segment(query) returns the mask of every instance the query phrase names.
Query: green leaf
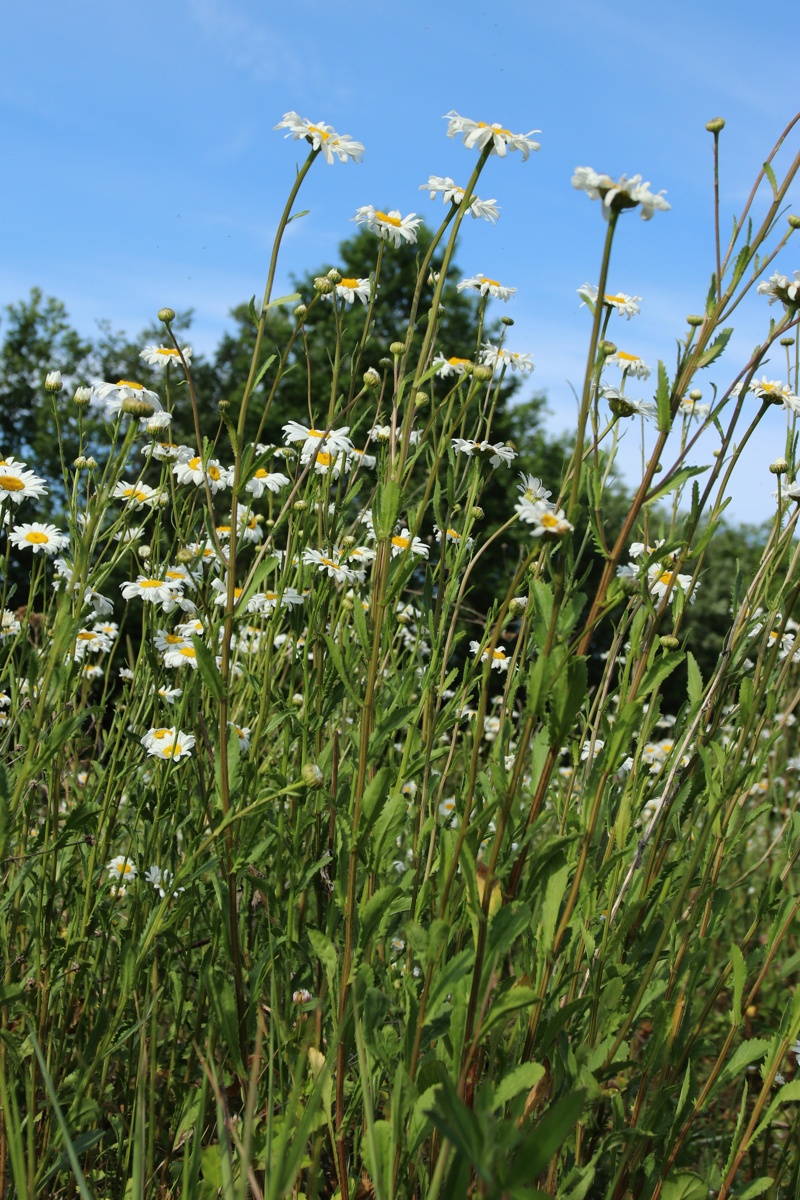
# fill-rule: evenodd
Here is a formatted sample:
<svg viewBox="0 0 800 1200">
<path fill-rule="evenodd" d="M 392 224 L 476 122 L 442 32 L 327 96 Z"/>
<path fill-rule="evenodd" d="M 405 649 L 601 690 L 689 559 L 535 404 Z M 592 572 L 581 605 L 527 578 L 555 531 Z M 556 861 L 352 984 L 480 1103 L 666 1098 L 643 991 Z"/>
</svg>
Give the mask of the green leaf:
<svg viewBox="0 0 800 1200">
<path fill-rule="evenodd" d="M 659 432 L 668 432 L 672 423 L 672 416 L 670 404 L 670 394 L 669 379 L 663 362 L 659 359 L 658 368 L 658 381 L 656 397 L 657 407 L 657 420 Z"/>
<path fill-rule="evenodd" d="M 320 931 L 308 926 L 307 932 L 314 954 L 324 967 L 332 995 L 333 994 L 336 977 L 337 966 L 336 951 L 331 941 Z"/>
<path fill-rule="evenodd" d="M 696 362 L 696 368 L 699 369 L 707 367 L 722 355 L 733 333 L 733 327 L 727 327 L 722 329 L 720 333 L 700 355 Z"/>
<path fill-rule="evenodd" d="M 678 470 L 647 496 L 646 503 L 651 504 L 680 487 L 689 479 L 704 473 L 711 468 L 707 466 L 698 467 L 688 466 Z"/>
<path fill-rule="evenodd" d="M 259 317 L 256 308 L 256 297 L 254 293 L 248 304 L 248 314 L 254 326 L 258 329 L 259 323 Z"/>
<path fill-rule="evenodd" d="M 511 1070 L 501 1081 L 495 1089 L 491 1110 L 496 1111 L 522 1091 L 530 1091 L 545 1076 L 545 1068 L 542 1064 L 530 1062 L 521 1064 Z"/>
<path fill-rule="evenodd" d="M 273 569 L 277 562 L 275 556 L 266 556 L 257 566 L 252 578 L 236 601 L 236 607 L 237 613 L 244 613 L 249 602 L 255 593 L 261 590 L 261 585 L 266 577 Z"/>
<path fill-rule="evenodd" d="M 291 215 L 286 221 L 286 225 L 309 214 L 311 210 L 303 210 L 299 212 Z"/>
<path fill-rule="evenodd" d="M 325 641 L 329 655 L 338 676 L 344 686 L 345 690 L 357 709 L 361 710 L 362 699 L 354 689 L 351 678 L 352 672 L 348 671 L 344 662 L 340 648 L 330 635 L 325 634 Z"/>
<path fill-rule="evenodd" d="M 637 694 L 641 698 L 660 685 L 675 669 L 684 659 L 684 655 L 681 651 L 659 656 L 645 674 Z"/>
<path fill-rule="evenodd" d="M 747 266 L 751 252 L 751 247 L 745 244 L 740 251 L 735 262 L 732 277 L 732 286 L 735 287 L 742 277 Z"/>
<path fill-rule="evenodd" d="M 527 1184 L 549 1166 L 553 1158 L 574 1130 L 584 1104 L 586 1093 L 581 1090 L 566 1095 L 551 1105 L 543 1118 L 528 1134 L 516 1151 L 506 1181 L 508 1186 L 517 1186 Z"/>
<path fill-rule="evenodd" d="M 269 301 L 263 310 L 265 312 L 271 308 L 285 304 L 294 303 L 302 299 L 300 293 L 291 293 Z"/>
<path fill-rule="evenodd" d="M 774 1185 L 774 1178 L 762 1176 L 754 1181 L 745 1191 L 739 1194 L 738 1200 L 755 1200 L 755 1198 L 761 1196 Z"/>
<path fill-rule="evenodd" d="M 777 200 L 778 193 L 778 189 L 775 175 L 770 163 L 766 162 L 763 165 L 764 172 L 771 185 L 773 193 L 773 197 Z"/>
<path fill-rule="evenodd" d="M 253 390 L 258 387 L 258 386 L 269 368 L 278 356 L 274 354 L 268 357 L 259 369 L 253 385 Z"/>
<path fill-rule="evenodd" d="M 448 1138 L 457 1152 L 475 1165 L 477 1171 L 485 1182 L 489 1182 L 486 1170 L 478 1161 L 483 1151 L 483 1136 L 477 1117 L 464 1103 L 458 1095 L 451 1079 L 447 1075 L 437 1087 L 434 1104 L 426 1110 L 426 1114 L 440 1133 Z"/>
<path fill-rule="evenodd" d="M 738 945 L 734 944 L 731 948 L 731 956 L 733 968 L 734 983 L 733 994 L 733 1002 L 731 1016 L 731 1022 L 735 1027 L 741 1023 L 743 991 L 746 977 L 746 971 L 744 959 L 742 952 Z"/>
<path fill-rule="evenodd" d="M 764 1057 L 771 1045 L 771 1040 L 762 1038 L 752 1038 L 739 1045 L 729 1061 L 725 1065 L 717 1083 L 720 1083 L 740 1075 L 745 1067 Z"/>
<path fill-rule="evenodd" d="M 568 662 L 566 670 L 560 672 L 550 694 L 550 709 L 548 717 L 548 726 L 552 746 L 560 745 L 566 737 L 588 694 L 587 663 L 585 657 L 574 657 Z"/>
<path fill-rule="evenodd" d="M 198 670 L 203 681 L 214 699 L 219 702 L 223 700 L 225 693 L 223 679 L 214 657 L 209 649 L 202 640 L 193 635 L 192 642 L 197 658 Z"/>
<path fill-rule="evenodd" d="M 708 1184 L 700 1177 L 692 1172 L 684 1172 L 673 1176 L 665 1182 L 661 1193 L 663 1200 L 704 1200 L 708 1195 Z"/>
<path fill-rule="evenodd" d="M 394 480 L 389 479 L 379 486 L 376 491 L 373 506 L 373 514 L 375 534 L 379 540 L 388 538 L 392 536 L 400 507 L 401 493 L 399 484 Z"/>
<path fill-rule="evenodd" d="M 688 680 L 688 693 L 691 705 L 694 707 L 700 703 L 703 693 L 703 683 L 699 668 L 696 660 L 691 652 L 687 651 L 686 656 Z"/>
</svg>

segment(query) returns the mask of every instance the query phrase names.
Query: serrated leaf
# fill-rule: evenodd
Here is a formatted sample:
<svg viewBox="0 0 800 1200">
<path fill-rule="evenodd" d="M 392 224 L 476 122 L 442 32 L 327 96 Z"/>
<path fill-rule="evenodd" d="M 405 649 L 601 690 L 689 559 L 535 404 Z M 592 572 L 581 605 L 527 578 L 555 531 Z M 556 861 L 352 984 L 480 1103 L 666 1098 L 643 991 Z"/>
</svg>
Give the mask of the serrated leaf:
<svg viewBox="0 0 800 1200">
<path fill-rule="evenodd" d="M 688 693 L 691 705 L 696 706 L 702 698 L 704 687 L 702 678 L 699 667 L 695 658 L 691 651 L 687 651 L 686 655 L 688 682 Z"/>
<path fill-rule="evenodd" d="M 766 1177 L 762 1176 L 756 1180 L 739 1195 L 739 1200 L 755 1200 L 755 1198 L 761 1196 L 774 1185 L 774 1181 L 772 1177 Z"/>
<path fill-rule="evenodd" d="M 688 466 L 677 471 L 646 497 L 646 503 L 651 504 L 680 487 L 690 479 L 703 473 L 710 469 L 708 466 L 697 467 L 693 466 Z"/>
<path fill-rule="evenodd" d="M 256 308 L 256 298 L 255 293 L 251 298 L 248 305 L 248 314 L 254 326 L 258 329 L 259 323 L 259 317 Z"/>
<path fill-rule="evenodd" d="M 722 329 L 720 333 L 702 353 L 697 360 L 696 365 L 697 369 L 705 368 L 721 356 L 725 349 L 733 333 L 733 327 L 727 327 Z"/>
<path fill-rule="evenodd" d="M 778 188 L 775 175 L 773 169 L 769 163 L 765 162 L 763 165 L 764 172 L 771 185 L 773 193 L 773 198 L 777 200 L 778 192 Z"/>
<path fill-rule="evenodd" d="M 668 432 L 672 422 L 672 415 L 670 405 L 670 394 L 668 374 L 663 362 L 659 359 L 658 368 L 658 382 L 656 395 L 658 428 L 660 432 Z"/>
<path fill-rule="evenodd" d="M 514 1068 L 503 1078 L 495 1089 L 492 1104 L 492 1110 L 497 1111 L 503 1105 L 523 1091 L 528 1091 L 535 1086 L 545 1075 L 545 1067 L 538 1063 L 529 1062 L 521 1064 Z"/>
<path fill-rule="evenodd" d="M 684 652 L 676 651 L 659 657 L 646 672 L 636 696 L 643 697 L 662 683 L 684 660 Z"/>
</svg>

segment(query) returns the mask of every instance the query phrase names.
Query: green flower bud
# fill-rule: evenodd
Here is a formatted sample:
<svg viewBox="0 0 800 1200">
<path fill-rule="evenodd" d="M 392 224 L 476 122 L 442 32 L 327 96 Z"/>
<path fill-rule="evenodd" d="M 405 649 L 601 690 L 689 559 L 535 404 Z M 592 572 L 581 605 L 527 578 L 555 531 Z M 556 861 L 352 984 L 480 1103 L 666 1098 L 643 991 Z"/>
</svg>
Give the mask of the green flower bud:
<svg viewBox="0 0 800 1200">
<path fill-rule="evenodd" d="M 317 789 L 322 787 L 324 783 L 324 779 L 323 772 L 317 764 L 309 762 L 303 765 L 301 773 L 302 780 L 307 787 Z"/>
<path fill-rule="evenodd" d="M 78 387 L 73 397 L 74 403 L 80 407 L 86 406 L 90 403 L 92 395 L 92 387 Z"/>
<path fill-rule="evenodd" d="M 705 317 L 695 314 L 691 314 L 686 317 L 687 324 L 688 324 L 692 327 L 698 327 L 702 326 L 705 320 Z"/>
<path fill-rule="evenodd" d="M 314 280 L 313 286 L 318 293 L 322 295 L 329 295 L 333 293 L 335 289 L 335 285 L 328 278 L 322 277 L 316 277 Z"/>
<path fill-rule="evenodd" d="M 338 285 L 342 280 L 342 274 L 335 268 L 333 268 L 327 272 L 327 279 L 335 285 Z"/>
<path fill-rule="evenodd" d="M 788 469 L 788 464 L 786 458 L 780 457 L 770 464 L 769 471 L 773 474 L 779 476 L 787 473 Z"/>
<path fill-rule="evenodd" d="M 151 416 L 155 410 L 152 404 L 143 399 L 132 397 L 127 397 L 122 402 L 120 406 L 120 412 L 137 417 L 147 417 Z"/>
<path fill-rule="evenodd" d="M 506 326 L 510 327 L 514 325 L 514 319 L 508 316 L 501 316 L 501 323 Z"/>
<path fill-rule="evenodd" d="M 392 355 L 396 357 L 399 357 L 403 355 L 406 349 L 405 342 L 397 341 L 393 341 L 389 348 Z"/>
<path fill-rule="evenodd" d="M 705 127 L 707 131 L 717 134 L 724 128 L 726 123 L 724 118 L 718 117 L 707 122 Z"/>
<path fill-rule="evenodd" d="M 663 635 L 659 637 L 659 642 L 662 647 L 668 650 L 673 650 L 678 648 L 679 644 L 678 638 L 672 635 Z"/>
<path fill-rule="evenodd" d="M 174 310 L 169 307 L 159 309 L 157 315 L 159 320 L 167 324 L 174 320 L 176 315 Z"/>
<path fill-rule="evenodd" d="M 362 380 L 365 388 L 370 389 L 374 389 L 380 387 L 381 383 L 381 378 L 379 373 L 374 368 L 370 367 L 362 376 Z"/>
<path fill-rule="evenodd" d="M 789 224 L 792 229 L 800 229 L 800 216 L 794 214 L 790 214 L 787 219 Z"/>
<path fill-rule="evenodd" d="M 300 304 L 293 309 L 293 314 L 298 321 L 302 321 L 307 314 L 308 309 L 306 305 Z"/>
<path fill-rule="evenodd" d="M 475 379 L 481 382 L 489 382 L 493 377 L 493 370 L 490 366 L 484 365 L 476 365 L 473 370 L 472 373 Z"/>
<path fill-rule="evenodd" d="M 44 386 L 46 391 L 53 393 L 57 393 L 61 391 L 63 387 L 60 371 L 57 370 L 47 373 Z"/>
</svg>

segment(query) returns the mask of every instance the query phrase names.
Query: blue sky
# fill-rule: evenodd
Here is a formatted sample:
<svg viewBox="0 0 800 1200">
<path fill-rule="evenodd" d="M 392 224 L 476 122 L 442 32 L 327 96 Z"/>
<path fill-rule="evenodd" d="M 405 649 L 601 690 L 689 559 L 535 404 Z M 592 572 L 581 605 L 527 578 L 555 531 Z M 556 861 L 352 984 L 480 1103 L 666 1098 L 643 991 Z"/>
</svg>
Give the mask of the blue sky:
<svg viewBox="0 0 800 1200">
<path fill-rule="evenodd" d="M 681 0 L 646 6 L 626 0 L 507 1 L 501 6 L 475 0 L 366 6 L 353 0 L 295 0 L 290 6 L 242 0 L 139 0 L 134 4 L 47 1 L 6 11 L 0 62 L 0 102 L 3 113 L 0 305 L 17 300 L 35 285 L 64 300 L 74 324 L 87 333 L 101 317 L 133 335 L 165 304 L 196 309 L 192 342 L 199 351 L 213 349 L 233 305 L 261 293 L 273 230 L 303 149 L 272 129 L 287 109 L 329 123 L 366 144 L 363 164 L 316 164 L 300 200 L 311 214 L 291 227 L 280 262 L 278 288 L 289 291 L 289 276 L 336 260 L 336 246 L 355 229 L 349 219 L 362 203 L 419 213 L 432 224 L 444 210 L 418 189 L 432 172 L 466 182 L 475 154 L 444 135 L 448 110 L 523 132 L 541 128 L 539 154 L 490 160 L 477 191 L 501 204 L 500 223 L 468 222 L 456 257 L 465 275 L 481 272 L 519 289 L 504 311 L 516 319 L 509 347 L 532 355 L 537 366 L 530 387 L 547 393 L 553 429 L 569 428 L 584 367 L 588 319 L 575 293 L 583 281 L 596 281 L 604 229 L 598 207 L 569 185 L 577 164 L 612 174 L 639 172 L 667 195 L 673 210 L 644 223 L 633 215 L 621 222 L 609 286 L 643 297 L 641 315 L 613 331 L 620 348 L 671 364 L 686 314 L 701 310 L 712 266 L 711 138 L 703 126 L 712 116 L 723 115 L 721 204 L 725 229 L 747 193 L 754 174 L 793 112 L 791 90 L 779 84 L 797 61 L 798 35 L 785 4 L 736 0 Z M 763 519 L 773 510 L 767 464 L 783 450 L 783 417 L 774 409 L 750 452 L 731 507 L 738 520 Z M 722 384 L 735 375 L 766 328 L 769 311 L 761 299 L 742 306 L 736 335 L 713 377 Z M 775 265 L 787 275 L 800 266 L 797 244 L 792 242 Z M 765 373 L 784 377 L 777 354 Z"/>
</svg>

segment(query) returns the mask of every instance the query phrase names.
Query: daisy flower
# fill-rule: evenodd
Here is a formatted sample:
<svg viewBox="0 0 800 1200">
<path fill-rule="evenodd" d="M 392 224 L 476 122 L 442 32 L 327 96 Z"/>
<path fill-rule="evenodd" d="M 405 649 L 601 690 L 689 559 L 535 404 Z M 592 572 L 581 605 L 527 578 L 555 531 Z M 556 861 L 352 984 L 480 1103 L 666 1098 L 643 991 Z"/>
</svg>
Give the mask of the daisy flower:
<svg viewBox="0 0 800 1200">
<path fill-rule="evenodd" d="M 508 150 L 519 150 L 525 162 L 531 152 L 539 149 L 541 145 L 532 139 L 532 134 L 542 132 L 534 129 L 527 134 L 515 134 L 496 123 L 491 125 L 484 122 L 478 122 L 462 117 L 452 110 L 444 119 L 448 120 L 447 136 L 451 138 L 461 134 L 466 148 L 482 150 L 491 142 L 492 148 L 491 153 L 502 157 L 506 156 Z"/>
<path fill-rule="evenodd" d="M 576 189 L 585 191 L 591 199 L 601 199 L 603 204 L 603 216 L 607 219 L 609 211 L 613 208 L 617 211 L 641 206 L 641 217 L 645 220 L 651 219 L 655 211 L 668 211 L 671 207 L 664 197 L 663 190 L 656 194 L 651 192 L 649 182 L 642 183 L 642 176 L 638 174 L 629 178 L 624 174 L 617 183 L 607 175 L 598 174 L 590 167 L 577 167 L 572 177 L 571 183 Z"/>
<path fill-rule="evenodd" d="M 364 145 L 347 135 L 340 135 L 330 126 L 322 122 L 312 123 L 301 117 L 293 110 L 284 114 L 283 119 L 273 128 L 288 130 L 286 138 L 306 139 L 314 150 L 321 150 L 327 164 L 333 164 L 335 158 L 344 163 L 349 159 L 360 163 L 364 152 Z"/>
<path fill-rule="evenodd" d="M 520 373 L 529 373 L 534 371 L 534 364 L 530 355 L 510 351 L 504 347 L 498 347 L 488 342 L 483 344 L 480 355 L 481 363 L 495 368 L 499 366 L 508 366 L 514 371 L 520 371 Z"/>
<path fill-rule="evenodd" d="M 494 298 L 499 298 L 506 302 L 516 294 L 517 288 L 500 285 L 499 281 L 488 278 L 479 272 L 475 277 L 466 278 L 459 282 L 456 290 L 460 292 L 468 289 L 476 291 L 483 297 L 488 295 Z"/>
<path fill-rule="evenodd" d="M 790 281 L 788 277 L 776 272 L 766 281 L 759 282 L 756 293 L 768 296 L 770 305 L 778 301 L 787 305 L 796 306 L 800 303 L 800 271 L 793 271 L 794 279 Z"/>
<path fill-rule="evenodd" d="M 346 582 L 351 583 L 362 580 L 365 572 L 348 567 L 336 550 L 332 551 L 330 555 L 325 555 L 320 551 L 308 548 L 303 551 L 302 564 L 316 566 L 320 572 L 325 573 L 340 583 Z"/>
<path fill-rule="evenodd" d="M 431 174 L 427 183 L 420 186 L 420 190 L 429 192 L 430 199 L 434 200 L 437 194 L 441 194 L 444 204 L 451 202 L 456 205 L 460 205 L 466 192 L 449 177 L 439 177 Z M 500 210 L 494 199 L 483 201 L 474 195 L 467 209 L 473 218 L 482 218 L 495 224 L 499 216 Z"/>
<path fill-rule="evenodd" d="M 523 482 L 517 485 L 518 490 L 525 499 L 531 502 L 548 500 L 552 493 L 545 488 L 541 480 L 537 477 L 524 473 L 520 473 L 520 478 Z"/>
<path fill-rule="evenodd" d="M 193 646 L 185 644 L 171 648 L 165 652 L 163 658 L 164 666 L 168 669 L 178 669 L 187 666 L 193 669 L 197 669 L 197 655 Z"/>
<path fill-rule="evenodd" d="M 170 426 L 172 419 L 172 414 L 164 410 L 154 411 L 151 415 L 139 418 L 139 426 L 141 431 L 154 437 Z"/>
<path fill-rule="evenodd" d="M 370 280 L 350 277 L 343 277 L 334 289 L 337 297 L 346 303 L 351 304 L 358 298 L 364 305 L 368 302 L 370 295 Z M 322 300 L 331 301 L 333 293 L 322 293 Z"/>
<path fill-rule="evenodd" d="M 315 458 L 319 450 L 324 449 L 328 454 L 335 455 L 341 452 L 347 453 L 352 450 L 352 443 L 348 436 L 349 426 L 336 430 L 321 430 L 314 427 L 307 427 L 296 421 L 289 421 L 282 427 L 287 444 L 302 442 L 300 461 L 305 465 Z"/>
<path fill-rule="evenodd" d="M 9 500 L 16 504 L 26 498 L 36 498 L 48 494 L 44 479 L 37 476 L 33 471 L 24 470 L 22 464 L 10 462 L 2 462 L 0 466 L 0 502 Z"/>
<path fill-rule="evenodd" d="M 0 641 L 3 641 L 18 634 L 21 628 L 21 624 L 19 620 L 11 610 L 5 609 L 0 616 Z"/>
<path fill-rule="evenodd" d="M 607 365 L 617 366 L 627 375 L 647 380 L 651 372 L 651 368 L 638 356 L 622 351 L 618 351 L 614 354 L 609 356 L 606 360 Z"/>
<path fill-rule="evenodd" d="M 609 387 L 603 387 L 601 391 L 613 414 L 618 417 L 631 417 L 637 415 L 647 418 L 655 418 L 657 414 L 657 407 L 655 402 L 632 398 L 623 394 L 617 389 Z"/>
<path fill-rule="evenodd" d="M 57 554 L 66 548 L 69 542 L 69 537 L 52 524 L 34 522 L 23 524 L 13 527 L 10 536 L 10 542 L 20 549 L 29 548 L 35 553 L 43 552 L 48 555 Z"/>
<path fill-rule="evenodd" d="M 789 412 L 800 413 L 800 398 L 794 394 L 788 384 L 784 384 L 776 380 L 768 380 L 765 376 L 760 380 L 753 380 L 750 385 L 750 390 L 760 399 L 765 399 L 775 404 L 782 404 Z"/>
<path fill-rule="evenodd" d="M 470 642 L 470 650 L 473 656 L 479 656 L 481 662 L 488 661 L 491 657 L 491 669 L 501 672 L 507 671 L 510 660 L 503 649 L 497 647 L 490 653 L 488 647 L 482 650 L 480 642 L 474 640 Z"/>
<path fill-rule="evenodd" d="M 168 869 L 163 869 L 156 865 L 151 865 L 145 874 L 144 879 L 149 883 L 158 891 L 160 898 L 164 899 L 172 885 L 174 878 L 174 873 Z M 171 892 L 172 896 L 176 897 L 186 889 L 181 887 Z"/>
<path fill-rule="evenodd" d="M 196 740 L 193 735 L 184 733 L 174 727 L 163 727 L 149 730 L 141 739 L 141 743 L 147 751 L 148 755 L 163 760 L 177 762 L 186 757 L 190 756 Z"/>
<path fill-rule="evenodd" d="M 496 467 L 503 463 L 509 465 L 517 455 L 516 451 L 503 443 L 491 444 L 486 441 L 474 441 L 457 438 L 453 438 L 451 444 L 456 452 L 463 453 L 470 457 L 477 455 L 483 457 L 489 457 L 490 465 Z"/>
<path fill-rule="evenodd" d="M 458 531 L 448 526 L 443 532 L 438 525 L 434 525 L 434 533 L 437 543 L 441 543 L 444 536 L 445 543 L 458 544 L 465 542 L 468 549 L 474 544 L 474 539 L 470 537 L 466 537 Z"/>
<path fill-rule="evenodd" d="M 137 869 L 131 860 L 125 856 L 116 856 L 108 863 L 106 868 L 114 880 L 122 880 L 135 878 L 137 874 Z"/>
<path fill-rule="evenodd" d="M 689 396 L 685 396 L 680 402 L 678 410 L 682 415 L 690 417 L 696 417 L 701 420 L 707 419 L 712 407 L 708 404 L 703 404 L 690 398 Z"/>
<path fill-rule="evenodd" d="M 73 649 L 73 655 L 76 660 L 81 660 L 88 653 L 107 653 L 111 650 L 113 643 L 110 637 L 97 630 L 82 629 L 78 632 Z"/>
<path fill-rule="evenodd" d="M 216 459 L 209 459 L 204 468 L 203 460 L 201 456 L 194 455 L 188 459 L 179 458 L 171 468 L 179 483 L 184 484 L 193 483 L 197 486 L 202 486 L 206 478 L 213 495 L 232 485 L 233 470 L 223 467 Z"/>
<path fill-rule="evenodd" d="M 624 316 L 629 320 L 632 316 L 640 313 L 639 303 L 643 297 L 637 296 L 630 296 L 621 292 L 613 295 L 604 293 L 604 303 L 610 307 L 614 308 L 619 315 Z M 586 282 L 577 292 L 582 298 L 582 306 L 586 305 L 593 310 L 597 300 L 597 287 Z"/>
<path fill-rule="evenodd" d="M 139 357 L 148 365 L 157 369 L 163 369 L 169 364 L 181 366 L 181 358 L 177 349 L 170 347 L 147 345 L 140 353 Z M 192 348 L 186 345 L 181 351 L 187 366 L 191 366 Z"/>
<path fill-rule="evenodd" d="M 240 752 L 245 754 L 249 752 L 250 746 L 250 739 L 251 731 L 249 727 L 240 727 L 231 721 L 230 727 L 235 733 L 238 739 Z"/>
<path fill-rule="evenodd" d="M 692 581 L 692 576 L 678 573 L 660 563 L 655 563 L 648 568 L 647 574 L 651 594 L 661 601 L 670 588 L 670 600 L 674 603 L 678 592 L 687 593 Z M 696 588 L 690 596 L 690 602 L 696 598 Z"/>
<path fill-rule="evenodd" d="M 124 499 L 127 503 L 127 507 L 134 509 L 140 509 L 147 505 L 152 505 L 158 498 L 159 493 L 152 487 L 140 481 L 134 484 L 130 484 L 125 481 L 119 481 L 111 494 L 113 499 Z"/>
<path fill-rule="evenodd" d="M 156 693 L 163 701 L 171 706 L 183 694 L 183 689 L 176 687 L 170 687 L 165 685 L 158 688 Z"/>
<path fill-rule="evenodd" d="M 429 555 L 429 547 L 418 537 L 413 537 L 408 529 L 404 527 L 399 534 L 392 537 L 390 541 L 392 557 L 396 557 L 408 551 L 413 555 L 420 556 L 427 559 Z"/>
<path fill-rule="evenodd" d="M 532 537 L 538 537 L 547 534 L 552 536 L 559 537 L 573 531 L 574 527 L 566 518 L 563 509 L 556 510 L 547 501 L 536 501 L 532 503 L 523 498 L 514 507 L 520 519 L 534 526 L 532 530 Z"/>
<path fill-rule="evenodd" d="M 136 406 L 147 405 L 154 411 L 160 411 L 162 406 L 157 394 L 138 382 L 127 380 L 120 380 L 116 383 L 100 382 L 93 385 L 92 394 L 92 404 L 103 407 L 105 420 L 110 420 L 124 411 L 140 416 L 148 415 L 140 409 L 136 413 Z"/>
<path fill-rule="evenodd" d="M 263 615 L 271 615 L 279 604 L 290 609 L 302 605 L 305 599 L 305 595 L 298 593 L 294 588 L 286 587 L 281 595 L 274 591 L 257 592 L 251 598 L 246 607 L 247 613 L 257 613 Z"/>
<path fill-rule="evenodd" d="M 160 578 L 151 578 L 139 575 L 135 581 L 128 581 L 120 584 L 122 596 L 125 600 L 139 598 L 148 603 L 161 604 L 173 600 L 175 591 L 179 589 L 177 584 Z"/>
<path fill-rule="evenodd" d="M 385 211 L 375 209 L 371 204 L 359 207 L 353 220 L 358 224 L 365 224 L 369 230 L 383 240 L 390 240 L 397 249 L 403 240 L 412 245 L 417 242 L 417 231 L 423 220 L 412 213 L 404 217 L 398 210 Z"/>
<path fill-rule="evenodd" d="M 142 453 L 149 457 L 153 457 L 159 461 L 175 461 L 179 458 L 181 447 L 176 443 L 156 441 L 153 445 L 146 446 L 142 449 Z"/>
<path fill-rule="evenodd" d="M 443 355 L 437 354 L 433 360 L 433 366 L 439 365 L 435 375 L 439 378 L 461 377 L 465 375 L 468 368 L 473 366 L 471 359 L 454 356 L 446 359 Z"/>
</svg>

